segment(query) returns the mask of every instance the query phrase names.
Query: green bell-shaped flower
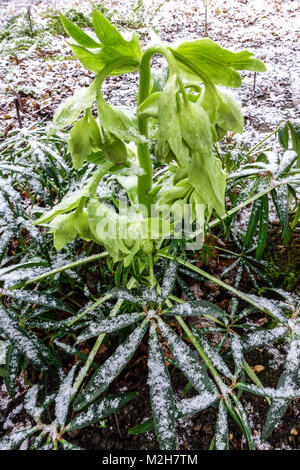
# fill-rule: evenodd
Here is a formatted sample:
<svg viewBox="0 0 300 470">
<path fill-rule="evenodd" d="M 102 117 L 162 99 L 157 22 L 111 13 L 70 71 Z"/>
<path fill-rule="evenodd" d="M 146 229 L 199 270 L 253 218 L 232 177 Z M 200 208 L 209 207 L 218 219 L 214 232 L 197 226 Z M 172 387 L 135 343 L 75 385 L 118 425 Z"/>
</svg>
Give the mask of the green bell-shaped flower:
<svg viewBox="0 0 300 470">
<path fill-rule="evenodd" d="M 126 146 L 123 141 L 119 139 L 114 135 L 110 133 L 106 133 L 104 142 L 102 145 L 102 150 L 104 155 L 108 160 L 117 165 L 125 164 L 127 160 L 128 155 Z"/>
</svg>

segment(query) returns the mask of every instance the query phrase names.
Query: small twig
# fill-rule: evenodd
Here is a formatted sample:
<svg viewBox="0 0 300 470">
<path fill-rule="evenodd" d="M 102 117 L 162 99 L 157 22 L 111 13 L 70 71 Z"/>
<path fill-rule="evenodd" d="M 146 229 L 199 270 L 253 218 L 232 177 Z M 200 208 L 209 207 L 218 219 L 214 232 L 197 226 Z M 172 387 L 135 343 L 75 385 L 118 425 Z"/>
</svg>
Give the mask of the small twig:
<svg viewBox="0 0 300 470">
<path fill-rule="evenodd" d="M 14 101 L 16 109 L 17 116 L 19 124 L 19 127 L 22 128 L 21 115 L 20 117 L 19 103 L 17 98 L 15 99 L 14 100 Z"/>
<path fill-rule="evenodd" d="M 205 9 L 205 28 L 204 37 L 208 37 L 208 6 L 210 5 L 211 1 L 212 0 L 203 0 L 203 4 Z"/>
<path fill-rule="evenodd" d="M 254 72 L 253 88 L 253 93 L 255 93 L 256 87 L 256 82 L 257 72 Z"/>
<path fill-rule="evenodd" d="M 30 31 L 32 38 L 34 34 L 33 32 L 33 28 L 32 24 L 31 15 L 30 6 L 28 6 L 27 11 L 28 18 L 30 30 Z"/>
<path fill-rule="evenodd" d="M 20 94 L 14 90 L 13 89 L 14 94 L 15 94 L 18 101 L 19 110 L 23 113 L 24 113 L 23 103 L 22 102 Z"/>
<path fill-rule="evenodd" d="M 116 424 L 118 433 L 121 439 L 123 437 L 121 432 L 118 420 L 117 413 L 114 413 L 115 419 Z"/>
<path fill-rule="evenodd" d="M 208 37 L 208 11 L 207 13 L 208 6 L 205 6 L 205 29 L 204 36 L 207 37 Z"/>
</svg>

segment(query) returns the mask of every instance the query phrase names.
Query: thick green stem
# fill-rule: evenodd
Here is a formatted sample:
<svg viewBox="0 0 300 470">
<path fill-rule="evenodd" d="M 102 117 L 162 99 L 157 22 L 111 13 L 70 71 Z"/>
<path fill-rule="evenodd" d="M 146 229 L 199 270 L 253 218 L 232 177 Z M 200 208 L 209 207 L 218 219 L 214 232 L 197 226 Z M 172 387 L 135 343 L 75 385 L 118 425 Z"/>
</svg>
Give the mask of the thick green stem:
<svg viewBox="0 0 300 470">
<path fill-rule="evenodd" d="M 66 270 L 74 268 L 82 265 L 86 263 L 95 261 L 104 258 L 108 256 L 108 252 L 104 252 L 99 254 L 98 254 L 87 257 L 60 267 L 54 269 L 46 272 L 40 275 L 26 281 L 22 283 L 19 283 L 9 288 L 8 290 L 13 290 L 18 288 L 22 286 L 26 286 L 40 281 L 50 276 L 57 274 Z"/>
<path fill-rule="evenodd" d="M 144 175 L 138 176 L 138 197 L 139 203 L 145 205 L 149 215 L 151 210 L 151 197 L 150 192 L 152 187 L 153 171 L 149 147 L 147 140 L 148 140 L 148 118 L 144 116 L 138 116 L 138 125 L 139 131 L 145 138 L 145 143 L 141 143 L 137 145 L 137 150 L 139 162 L 144 171 Z M 160 54 L 164 56 L 168 62 L 170 70 L 174 69 L 174 59 L 171 52 L 166 48 L 159 46 L 152 46 L 145 51 L 142 58 L 140 66 L 139 88 L 138 101 L 138 105 L 142 104 L 148 96 L 150 91 L 151 69 L 150 65 L 151 59 L 155 54 Z"/>
<path fill-rule="evenodd" d="M 114 165 L 112 162 L 107 162 L 107 163 L 97 170 L 96 171 L 87 185 L 87 189 L 89 192 L 90 196 L 95 196 L 97 189 L 98 186 L 103 177 L 105 176 Z"/>
<path fill-rule="evenodd" d="M 149 271 L 150 287 L 152 288 L 154 287 L 156 282 L 154 274 L 153 265 L 153 259 L 152 252 L 150 253 L 148 253 L 148 257 Z"/>
<path fill-rule="evenodd" d="M 149 147 L 147 140 L 148 140 L 148 119 L 145 117 L 138 116 L 138 125 L 139 131 L 145 138 L 145 142 L 137 144 L 137 153 L 140 165 L 144 171 L 143 175 L 138 176 L 138 197 L 139 203 L 145 205 L 149 214 L 151 209 L 151 199 L 149 196 L 152 186 L 153 171 Z M 156 49 L 150 48 L 145 51 L 142 58 L 140 68 L 139 83 L 138 106 L 148 97 L 150 90 L 150 85 L 151 73 L 150 62 L 153 55 L 157 53 Z"/>
</svg>

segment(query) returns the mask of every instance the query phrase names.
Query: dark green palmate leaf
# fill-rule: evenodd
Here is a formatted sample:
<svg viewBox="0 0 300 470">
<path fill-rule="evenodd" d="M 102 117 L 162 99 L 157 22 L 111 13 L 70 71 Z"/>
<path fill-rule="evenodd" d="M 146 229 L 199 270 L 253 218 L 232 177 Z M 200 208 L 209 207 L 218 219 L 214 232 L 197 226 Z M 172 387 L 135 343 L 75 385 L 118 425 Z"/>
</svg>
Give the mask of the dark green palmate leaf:
<svg viewBox="0 0 300 470">
<path fill-rule="evenodd" d="M 296 213 L 293 220 L 291 227 L 293 229 L 295 228 L 298 223 L 298 222 L 300 219 L 300 202 L 299 202 L 296 212 Z"/>
<path fill-rule="evenodd" d="M 62 439 L 60 439 L 59 442 L 64 450 L 73 450 L 71 451 L 77 450 L 75 451 L 81 450 L 79 451 L 84 450 L 84 449 L 69 442 Z"/>
<path fill-rule="evenodd" d="M 125 342 L 119 346 L 117 348 L 110 358 L 96 371 L 82 393 L 74 402 L 74 409 L 79 410 L 86 406 L 89 403 L 94 400 L 107 389 L 110 384 L 120 373 L 129 361 L 139 345 L 146 331 L 148 324 L 146 320 L 141 324 L 143 325 L 137 327 L 129 336 Z"/>
<path fill-rule="evenodd" d="M 254 306 L 254 302 L 260 310 L 275 318 L 284 324 L 288 323 L 287 322 L 287 318 L 285 315 L 284 310 L 286 307 L 286 303 L 284 307 L 281 306 L 279 302 L 265 297 L 260 297 L 253 294 L 248 294 L 248 298 L 252 300 Z"/>
<path fill-rule="evenodd" d="M 235 409 L 234 414 L 231 412 L 233 411 L 231 407 L 230 406 L 229 410 L 233 415 L 236 413 L 239 419 L 239 423 L 240 428 L 244 431 L 248 444 L 250 450 L 256 450 L 251 428 L 247 415 L 240 401 L 235 395 L 236 394 L 232 394 L 232 397 L 235 403 Z"/>
<path fill-rule="evenodd" d="M 253 204 L 250 218 L 248 224 L 246 233 L 244 239 L 244 246 L 246 249 L 250 247 L 252 243 L 253 239 L 259 220 L 262 202 L 261 198 L 256 200 Z"/>
<path fill-rule="evenodd" d="M 27 391 L 24 402 L 24 407 L 29 414 L 33 417 L 35 417 L 35 409 L 37 405 L 38 396 L 39 390 L 40 388 L 38 384 L 35 384 Z"/>
<path fill-rule="evenodd" d="M 108 294 L 111 298 L 118 299 L 122 299 L 126 301 L 130 302 L 138 306 L 141 306 L 148 303 L 153 302 L 156 304 L 160 303 L 161 299 L 160 298 L 154 289 L 147 288 L 143 286 L 143 292 L 141 296 L 136 296 L 128 289 L 120 287 L 114 288 L 109 291 Z"/>
<path fill-rule="evenodd" d="M 289 193 L 287 185 L 281 185 L 278 189 L 271 192 L 272 199 L 276 209 L 277 215 L 278 215 L 282 230 L 282 233 L 285 243 L 288 241 L 290 233 L 288 226 L 288 221 L 289 199 Z"/>
<path fill-rule="evenodd" d="M 280 128 L 278 132 L 278 140 L 280 144 L 285 150 L 289 150 L 289 142 L 291 139 L 291 147 L 296 153 L 298 157 L 298 162 L 297 167 L 300 168 L 300 127 L 299 123 L 287 121 L 287 122 L 283 124 Z"/>
<path fill-rule="evenodd" d="M 168 345 L 178 364 L 179 369 L 181 370 L 199 393 L 207 391 L 214 393 L 216 388 L 211 379 L 209 378 L 205 369 L 188 346 L 184 342 L 166 323 L 159 319 L 159 327 L 168 344 Z"/>
<path fill-rule="evenodd" d="M 122 299 L 129 302 L 139 306 L 141 305 L 141 298 L 139 297 L 134 296 L 130 290 L 125 288 L 119 287 L 115 287 L 117 288 L 114 288 L 109 291 L 109 295 L 114 299 Z"/>
<path fill-rule="evenodd" d="M 175 428 L 175 407 L 172 388 L 162 349 L 161 343 L 156 331 L 156 325 L 152 324 L 150 328 L 148 362 L 148 369 L 149 373 L 148 380 L 148 384 L 150 388 L 151 406 L 153 413 L 156 433 L 160 446 L 161 450 L 175 450 L 177 447 L 177 440 Z"/>
<path fill-rule="evenodd" d="M 7 377 L 8 373 L 6 369 L 2 367 L 0 367 L 0 377 Z"/>
<path fill-rule="evenodd" d="M 243 357 L 243 347 L 240 338 L 236 335 L 232 335 L 231 338 L 231 350 L 235 365 L 235 377 L 237 377 L 241 371 L 242 370 L 244 358 Z"/>
<path fill-rule="evenodd" d="M 24 356 L 37 368 L 44 371 L 48 369 L 52 365 L 58 365 L 56 359 L 38 338 L 32 333 L 19 325 L 17 321 L 2 308 L 0 308 L 0 320 L 1 328 L 9 342 L 17 349 L 20 355 Z"/>
<path fill-rule="evenodd" d="M 33 304 L 50 308 L 74 314 L 74 311 L 66 304 L 62 301 L 47 293 L 35 291 L 25 290 L 20 290 L 14 289 L 16 290 L 6 291 L 3 294 L 9 297 L 20 302 L 25 303 Z"/>
<path fill-rule="evenodd" d="M 276 389 L 270 388 L 272 387 L 267 387 L 261 388 L 255 385 L 242 383 L 239 383 L 237 386 L 242 389 L 262 397 L 267 397 L 273 399 L 295 399 L 300 397 L 300 389 L 295 389 L 294 384 L 291 386 L 284 386 L 286 387 L 281 386 L 280 388 Z"/>
<path fill-rule="evenodd" d="M 116 396 L 117 395 L 112 395 L 102 398 L 89 406 L 86 411 L 81 413 L 75 418 L 66 426 L 65 431 L 69 431 L 82 428 L 88 426 L 105 418 L 116 412 L 139 394 L 132 392 Z"/>
</svg>

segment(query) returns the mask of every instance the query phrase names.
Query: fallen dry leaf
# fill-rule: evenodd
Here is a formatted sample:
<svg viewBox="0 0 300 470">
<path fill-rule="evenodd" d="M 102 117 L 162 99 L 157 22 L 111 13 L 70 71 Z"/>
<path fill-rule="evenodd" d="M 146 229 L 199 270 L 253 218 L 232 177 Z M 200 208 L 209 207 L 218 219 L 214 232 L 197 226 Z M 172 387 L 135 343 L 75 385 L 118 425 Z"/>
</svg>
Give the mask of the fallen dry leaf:
<svg viewBox="0 0 300 470">
<path fill-rule="evenodd" d="M 252 367 L 251 366 L 252 370 L 256 373 L 259 373 L 263 371 L 264 369 L 265 371 L 265 367 L 262 365 L 256 365 Z"/>
</svg>

